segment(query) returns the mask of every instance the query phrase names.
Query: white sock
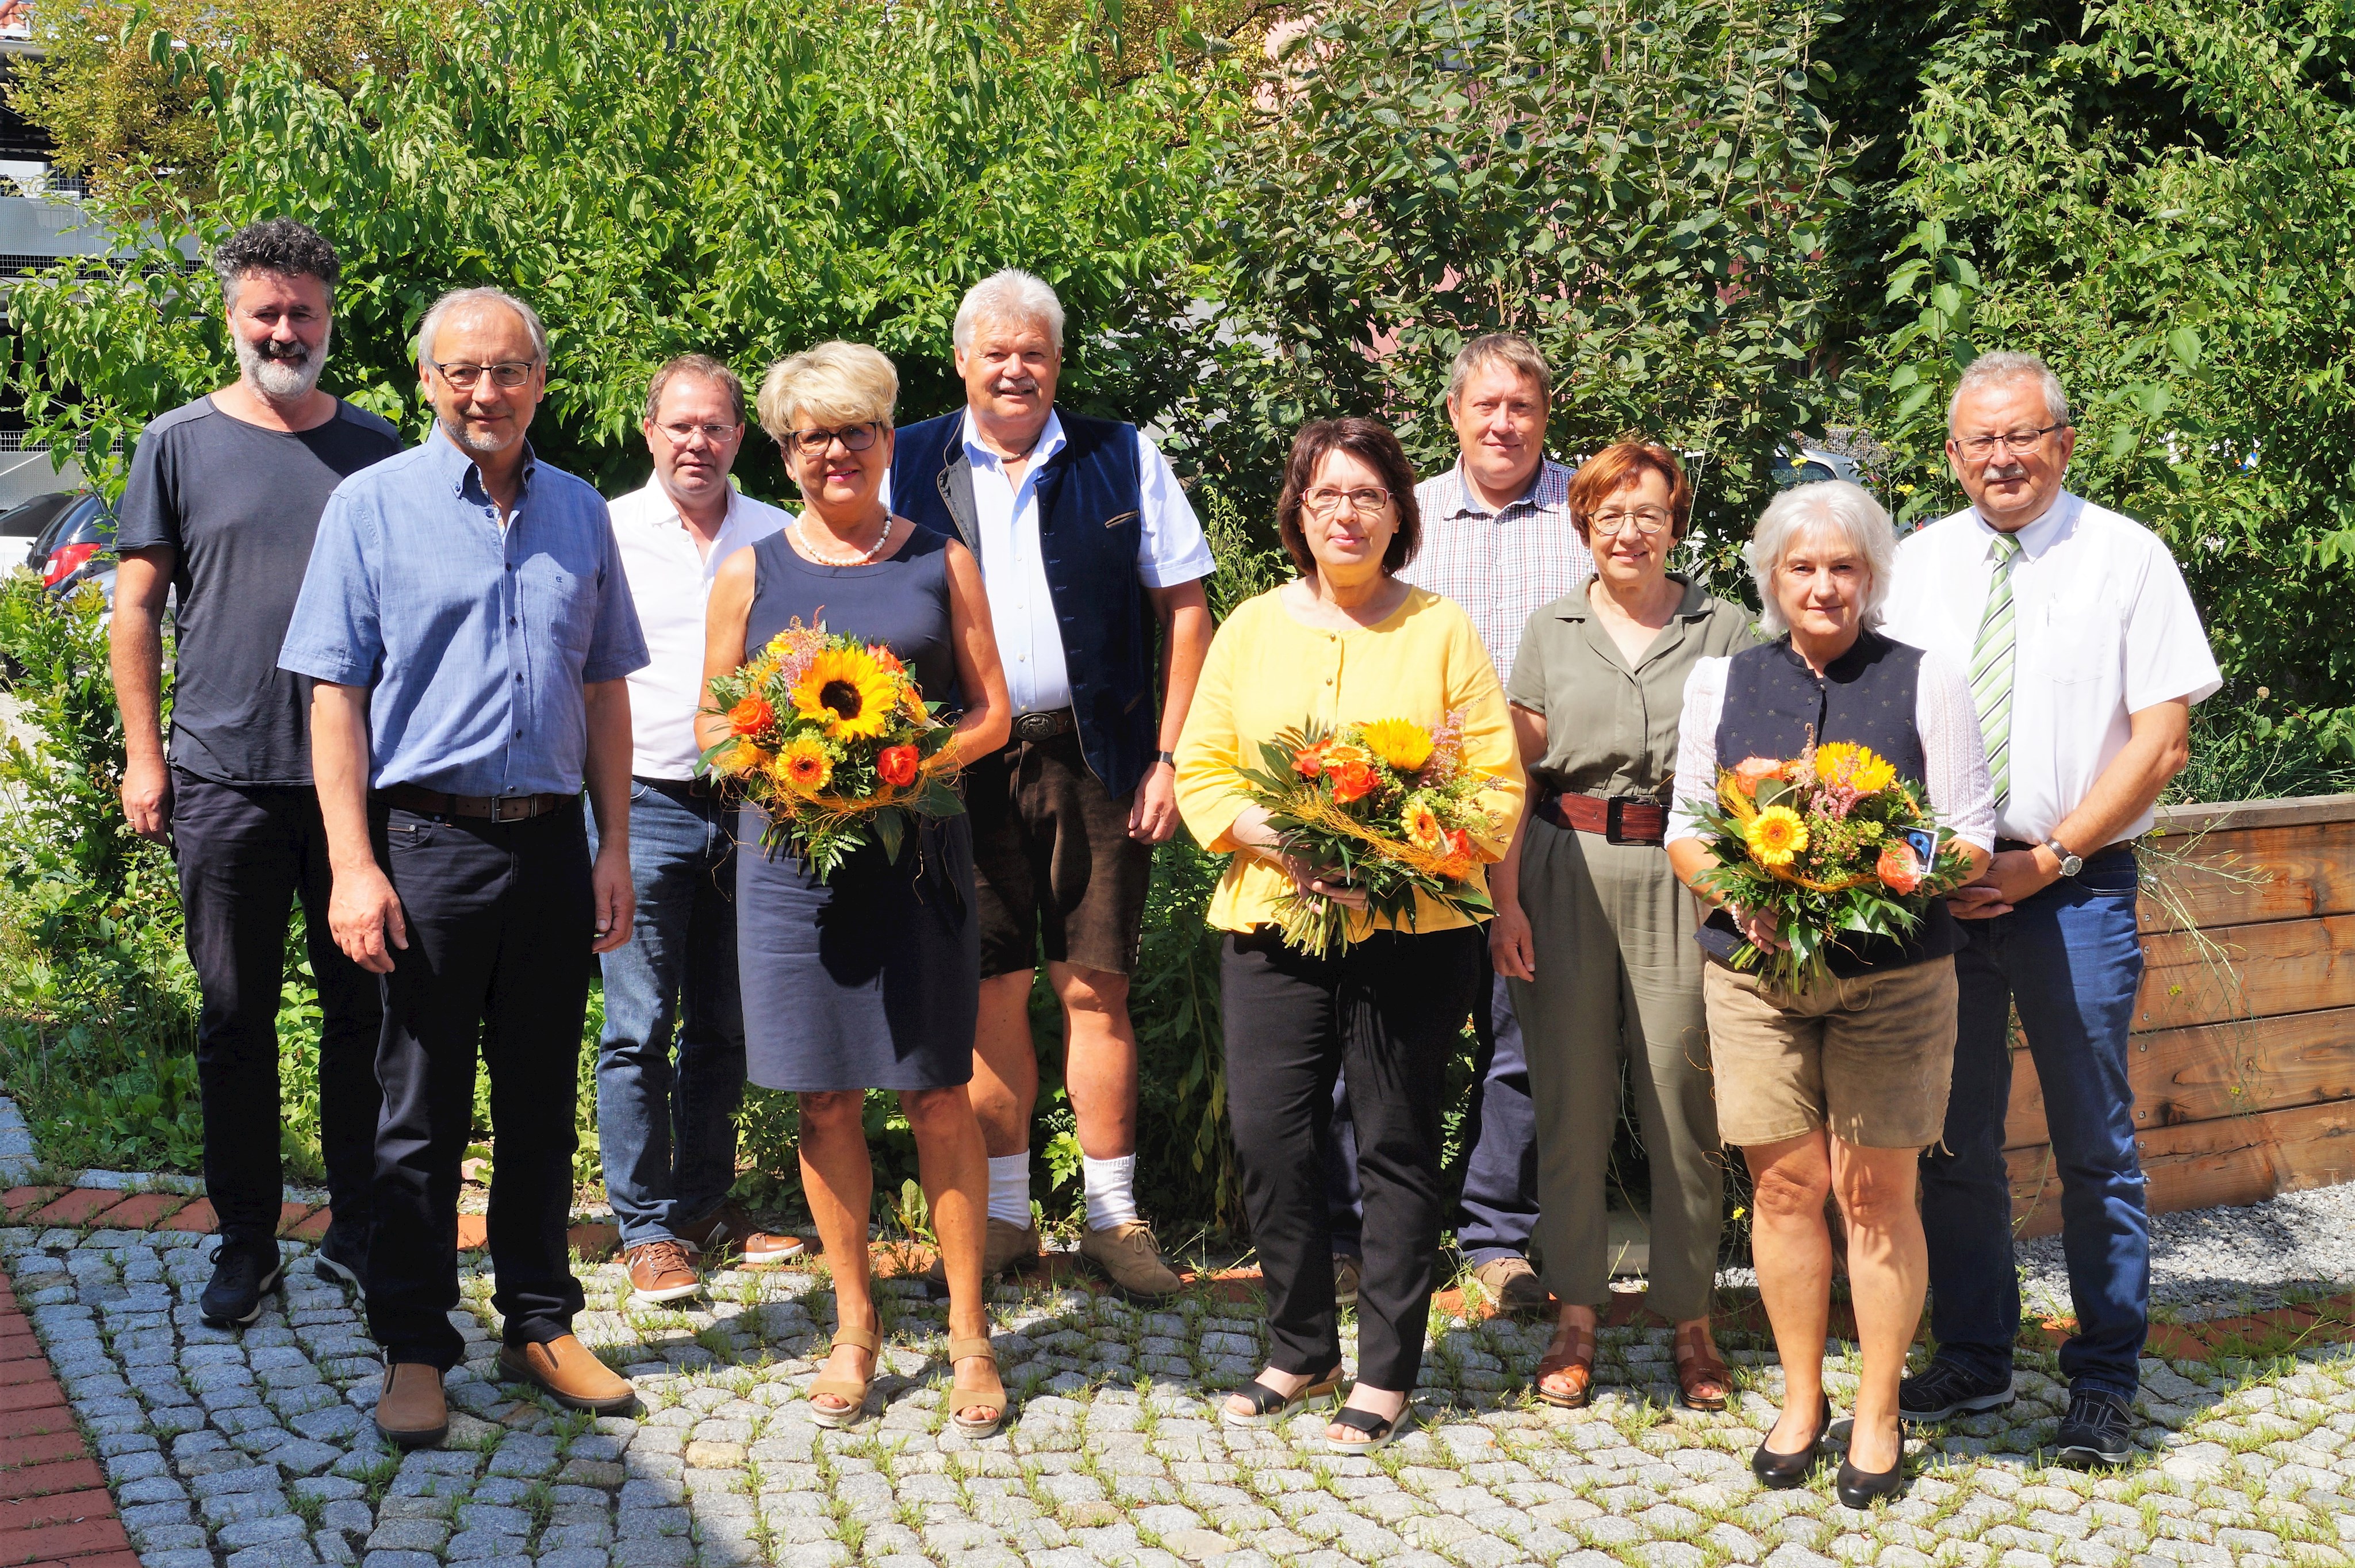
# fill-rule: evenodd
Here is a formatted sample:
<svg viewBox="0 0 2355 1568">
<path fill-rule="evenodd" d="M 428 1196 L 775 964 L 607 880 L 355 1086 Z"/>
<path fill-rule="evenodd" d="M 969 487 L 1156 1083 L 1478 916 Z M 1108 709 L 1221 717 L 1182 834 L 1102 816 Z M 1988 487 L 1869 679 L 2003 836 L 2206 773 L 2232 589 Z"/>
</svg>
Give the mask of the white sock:
<svg viewBox="0 0 2355 1568">
<path fill-rule="evenodd" d="M 1025 1229 L 1031 1224 L 1029 1188 L 1029 1155 L 1027 1149 L 1018 1154 L 988 1159 L 990 1194 L 987 1216 Z"/>
<path fill-rule="evenodd" d="M 1139 1220 L 1134 1198 L 1135 1155 L 1119 1158 L 1103 1160 L 1082 1157 L 1088 1229 L 1102 1230 Z"/>
</svg>

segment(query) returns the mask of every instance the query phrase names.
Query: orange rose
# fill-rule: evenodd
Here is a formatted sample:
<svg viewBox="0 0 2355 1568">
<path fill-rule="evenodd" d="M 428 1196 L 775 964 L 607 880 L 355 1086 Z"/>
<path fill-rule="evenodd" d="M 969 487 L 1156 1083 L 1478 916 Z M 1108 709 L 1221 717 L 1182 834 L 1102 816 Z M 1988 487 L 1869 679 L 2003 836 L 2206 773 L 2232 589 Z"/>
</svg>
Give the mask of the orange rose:
<svg viewBox="0 0 2355 1568">
<path fill-rule="evenodd" d="M 902 789 L 912 783 L 917 775 L 920 759 L 918 748 L 912 744 L 902 744 L 883 749 L 877 756 L 877 772 L 886 784 Z"/>
<path fill-rule="evenodd" d="M 1353 760 L 1330 769 L 1336 800 L 1345 805 L 1353 803 L 1372 792 L 1378 782 L 1377 774 L 1369 763 Z"/>
<path fill-rule="evenodd" d="M 1784 764 L 1777 759 L 1750 757 L 1736 764 L 1732 771 L 1738 786 L 1745 794 L 1754 797 L 1757 786 L 1763 780 L 1779 775 Z"/>
<path fill-rule="evenodd" d="M 1313 745 L 1298 750 L 1294 753 L 1293 767 L 1301 777 L 1312 780 L 1321 776 L 1325 771 L 1326 754 L 1330 741 L 1320 741 Z"/>
<path fill-rule="evenodd" d="M 1876 874 L 1891 891 L 1901 895 L 1913 893 L 1923 879 L 1923 868 L 1912 846 L 1902 840 L 1888 843 L 1881 851 L 1875 865 Z"/>
<path fill-rule="evenodd" d="M 768 729 L 774 722 L 774 712 L 771 704 L 758 695 L 748 695 L 736 703 L 728 712 L 727 717 L 732 732 L 739 737 L 756 735 Z"/>
</svg>

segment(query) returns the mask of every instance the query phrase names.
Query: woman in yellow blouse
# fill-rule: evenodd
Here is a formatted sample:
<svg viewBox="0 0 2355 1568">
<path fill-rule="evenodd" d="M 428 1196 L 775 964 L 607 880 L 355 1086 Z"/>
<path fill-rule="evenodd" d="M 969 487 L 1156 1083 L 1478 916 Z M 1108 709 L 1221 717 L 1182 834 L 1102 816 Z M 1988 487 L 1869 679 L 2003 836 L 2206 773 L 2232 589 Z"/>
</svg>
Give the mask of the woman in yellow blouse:
<svg viewBox="0 0 2355 1568">
<path fill-rule="evenodd" d="M 1381 1447 L 1409 1424 L 1441 1231 L 1442 1082 L 1479 982 L 1481 933 L 1465 916 L 1420 897 L 1412 929 L 1377 929 L 1363 894 L 1288 851 L 1263 811 L 1237 792 L 1234 768 L 1266 741 L 1311 720 L 1330 726 L 1401 717 L 1432 728 L 1460 713 L 1466 766 L 1497 781 L 1485 799 L 1498 829 L 1477 851 L 1488 862 L 1500 856 L 1522 805 L 1523 775 L 1501 687 L 1471 621 L 1454 603 L 1398 580 L 1420 535 L 1412 471 L 1392 432 L 1377 421 L 1348 418 L 1305 426 L 1292 451 L 1278 515 L 1280 535 L 1302 576 L 1241 606 L 1214 638 L 1177 754 L 1178 807 L 1199 843 L 1232 857 L 1208 912 L 1210 924 L 1229 932 L 1221 966 L 1228 1087 L 1249 1221 L 1269 1296 L 1272 1351 L 1268 1367 L 1225 1404 L 1228 1423 L 1261 1425 L 1337 1388 L 1343 1375 L 1322 1169 L 1336 1072 L 1347 1065 L 1365 1210 L 1358 1381 L 1326 1435 L 1334 1452 L 1360 1455 Z M 1286 947 L 1274 924 L 1278 900 L 1295 890 L 1350 907 L 1352 942 L 1336 955 L 1315 959 Z"/>
</svg>

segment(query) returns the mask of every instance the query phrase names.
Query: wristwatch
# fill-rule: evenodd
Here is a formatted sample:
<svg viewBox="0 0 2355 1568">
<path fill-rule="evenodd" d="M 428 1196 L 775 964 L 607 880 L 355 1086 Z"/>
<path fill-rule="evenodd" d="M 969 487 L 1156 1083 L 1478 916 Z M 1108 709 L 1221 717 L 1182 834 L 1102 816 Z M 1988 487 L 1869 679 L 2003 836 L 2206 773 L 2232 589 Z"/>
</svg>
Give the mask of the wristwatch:
<svg viewBox="0 0 2355 1568">
<path fill-rule="evenodd" d="M 1175 767 L 1177 760 L 1175 752 L 1167 750 L 1156 751 L 1156 764 L 1167 764 Z"/>
<path fill-rule="evenodd" d="M 2051 850 L 2059 861 L 2059 874 L 2062 877 L 2073 877 L 2082 869 L 2083 861 L 2081 857 L 2070 851 L 2055 837 L 2048 837 L 2043 843 L 2043 847 Z"/>
</svg>

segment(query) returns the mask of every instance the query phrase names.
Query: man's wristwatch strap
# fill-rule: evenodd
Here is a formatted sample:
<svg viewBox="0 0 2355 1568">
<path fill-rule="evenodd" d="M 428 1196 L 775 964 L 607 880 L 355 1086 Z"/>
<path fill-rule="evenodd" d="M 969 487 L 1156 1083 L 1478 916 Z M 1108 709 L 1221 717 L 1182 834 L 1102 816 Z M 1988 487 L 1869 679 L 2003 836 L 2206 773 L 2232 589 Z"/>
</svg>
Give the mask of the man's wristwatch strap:
<svg viewBox="0 0 2355 1568">
<path fill-rule="evenodd" d="M 1177 760 L 1176 754 L 1173 751 L 1166 750 L 1160 750 L 1156 752 L 1156 761 L 1157 764 L 1167 764 L 1175 767 Z"/>
<path fill-rule="evenodd" d="M 2081 870 L 2083 863 L 2082 859 L 2069 850 L 2055 837 L 2048 837 L 2043 843 L 2043 847 L 2051 850 L 2058 860 L 2060 875 L 2066 877 L 2073 877 Z"/>
</svg>

